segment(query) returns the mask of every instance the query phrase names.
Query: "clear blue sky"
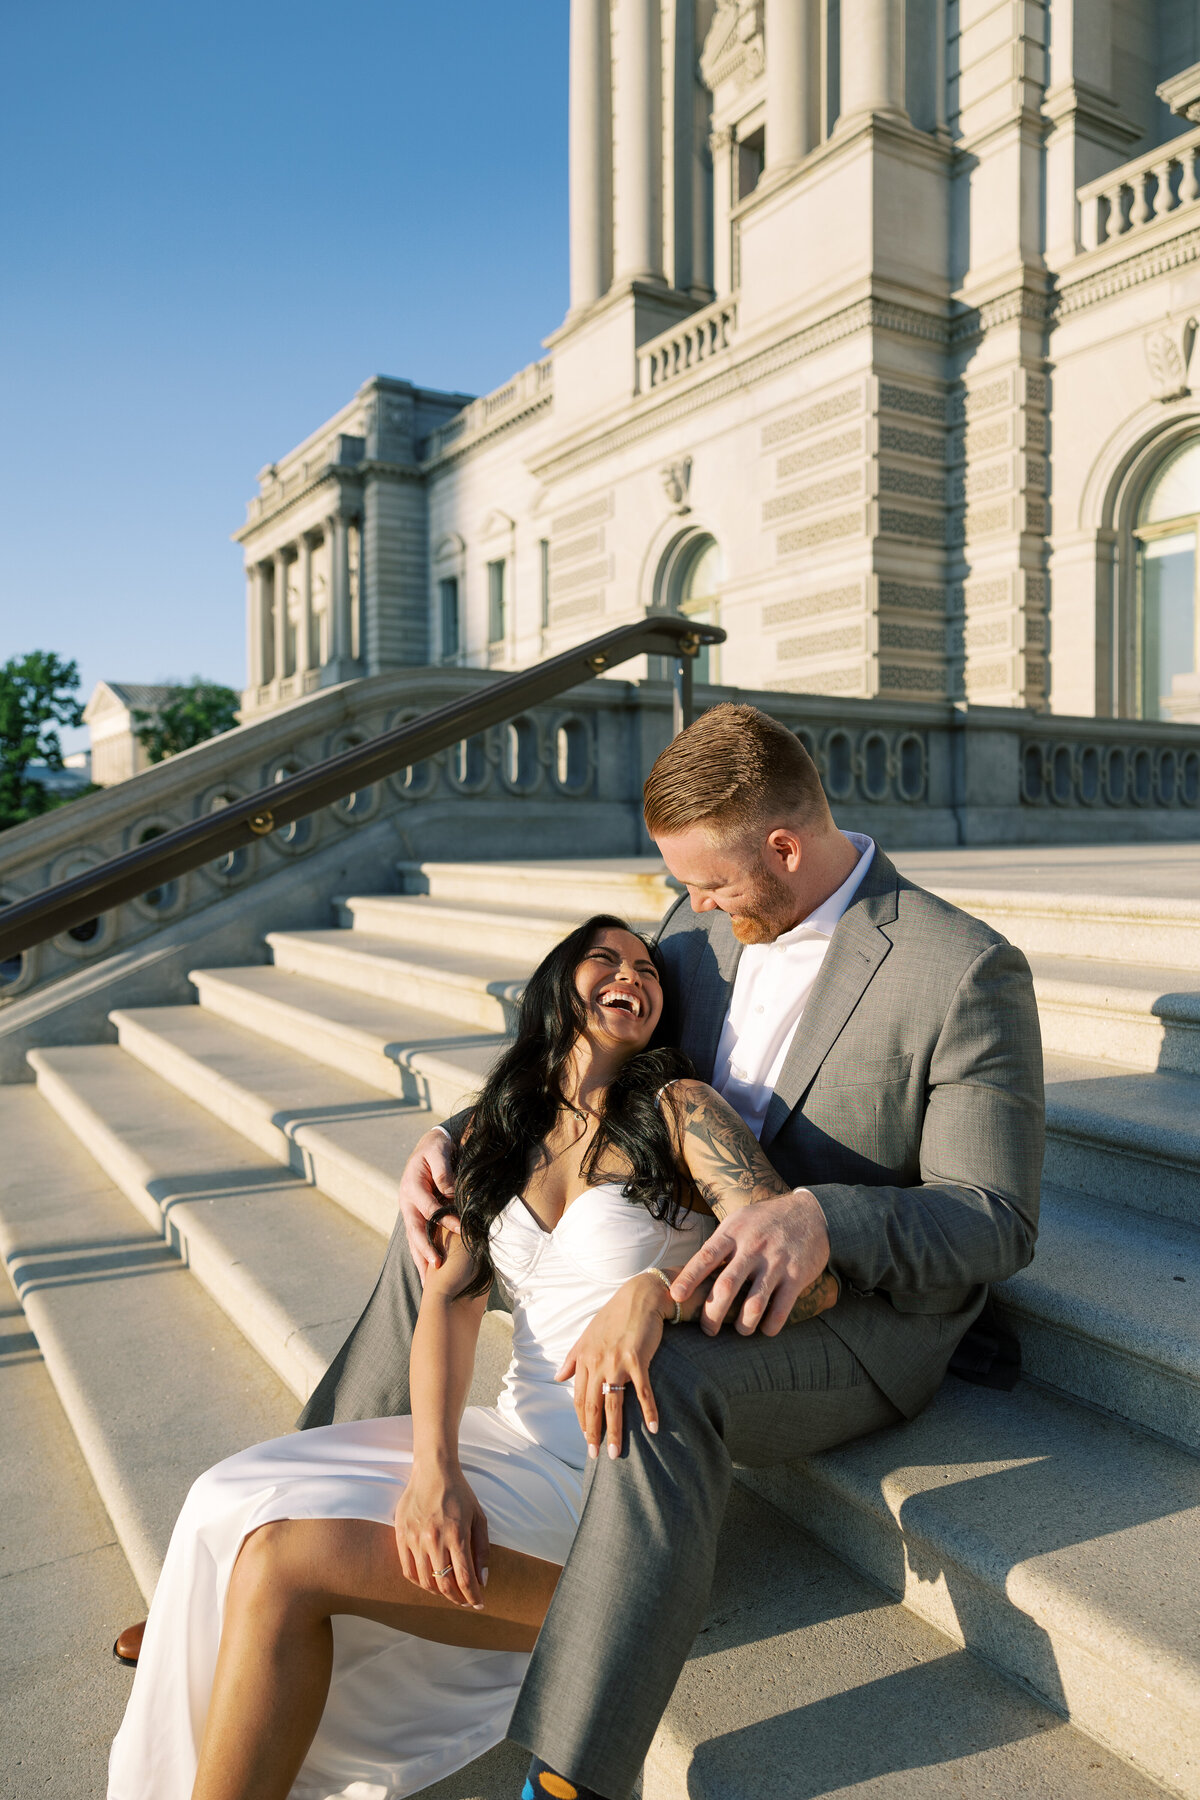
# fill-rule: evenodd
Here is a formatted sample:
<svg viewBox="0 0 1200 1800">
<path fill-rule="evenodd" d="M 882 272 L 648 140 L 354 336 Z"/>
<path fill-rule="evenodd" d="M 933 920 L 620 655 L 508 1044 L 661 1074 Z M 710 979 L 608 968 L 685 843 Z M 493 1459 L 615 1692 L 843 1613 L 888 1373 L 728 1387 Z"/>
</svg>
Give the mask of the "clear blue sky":
<svg viewBox="0 0 1200 1800">
<path fill-rule="evenodd" d="M 290 0 L 41 0 L 7 8 L 2 28 L 0 356 L 0 659 L 41 647 L 78 660 L 84 698 L 99 678 L 157 681 L 198 672 L 238 687 L 244 678 L 244 588 L 236 530 L 259 467 L 287 451 L 377 372 L 470 392 L 485 392 L 536 355 L 566 309 L 566 0 L 357 0 L 351 7 Z"/>
</svg>

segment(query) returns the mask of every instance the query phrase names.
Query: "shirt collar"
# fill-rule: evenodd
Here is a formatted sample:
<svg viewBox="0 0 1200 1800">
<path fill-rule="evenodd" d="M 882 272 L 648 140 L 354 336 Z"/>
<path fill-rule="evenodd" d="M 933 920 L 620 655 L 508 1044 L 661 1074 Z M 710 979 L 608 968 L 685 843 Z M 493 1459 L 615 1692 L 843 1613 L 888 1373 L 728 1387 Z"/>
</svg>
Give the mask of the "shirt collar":
<svg viewBox="0 0 1200 1800">
<path fill-rule="evenodd" d="M 814 933 L 831 937 L 838 923 L 853 899 L 871 864 L 876 846 L 871 837 L 855 832 L 841 833 L 859 853 L 856 864 L 840 887 L 803 920 L 773 941 L 775 945 L 787 945 L 800 941 Z"/>
</svg>

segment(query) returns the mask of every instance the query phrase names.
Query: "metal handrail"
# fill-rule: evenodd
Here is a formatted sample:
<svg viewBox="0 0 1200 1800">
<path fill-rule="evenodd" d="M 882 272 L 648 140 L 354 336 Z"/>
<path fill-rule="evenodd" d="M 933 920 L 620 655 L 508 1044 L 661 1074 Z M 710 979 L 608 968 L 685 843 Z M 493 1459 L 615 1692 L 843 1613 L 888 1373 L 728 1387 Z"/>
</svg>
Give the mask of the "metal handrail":
<svg viewBox="0 0 1200 1800">
<path fill-rule="evenodd" d="M 657 613 L 590 640 L 533 667 L 501 679 L 483 695 L 454 701 L 326 760 L 0 910 L 0 962 L 90 920 L 120 904 L 248 844 L 550 698 L 640 654 L 666 655 L 676 660 L 674 719 L 676 732 L 691 721 L 692 663 L 703 645 L 724 642 L 724 630 L 670 613 Z"/>
</svg>

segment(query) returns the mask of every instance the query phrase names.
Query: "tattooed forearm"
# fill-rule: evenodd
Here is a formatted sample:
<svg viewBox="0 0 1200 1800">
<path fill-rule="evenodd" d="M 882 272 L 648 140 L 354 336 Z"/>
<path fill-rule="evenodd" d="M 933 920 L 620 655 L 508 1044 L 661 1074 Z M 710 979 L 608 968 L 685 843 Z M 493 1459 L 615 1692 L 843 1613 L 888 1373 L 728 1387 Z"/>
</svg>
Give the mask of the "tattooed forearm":
<svg viewBox="0 0 1200 1800">
<path fill-rule="evenodd" d="M 711 1088 L 697 1081 L 682 1081 L 669 1089 L 678 1124 L 683 1161 L 699 1193 L 719 1218 L 744 1205 L 792 1191 L 775 1170 L 750 1131 L 735 1110 Z"/>
</svg>

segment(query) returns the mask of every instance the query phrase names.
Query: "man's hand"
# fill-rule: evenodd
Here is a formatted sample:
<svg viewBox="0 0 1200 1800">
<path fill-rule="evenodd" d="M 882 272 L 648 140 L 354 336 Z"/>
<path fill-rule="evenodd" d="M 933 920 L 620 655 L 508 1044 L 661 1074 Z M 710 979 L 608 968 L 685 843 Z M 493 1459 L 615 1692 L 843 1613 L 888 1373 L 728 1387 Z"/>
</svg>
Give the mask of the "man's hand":
<svg viewBox="0 0 1200 1800">
<path fill-rule="evenodd" d="M 447 1134 L 438 1128 L 426 1132 L 417 1143 L 403 1171 L 398 1190 L 398 1206 L 403 1218 L 410 1251 L 423 1284 L 428 1273 L 440 1266 L 442 1258 L 436 1247 L 429 1242 L 427 1222 L 439 1208 L 452 1201 L 454 1192 L 451 1143 Z M 440 1220 L 440 1229 L 456 1232 L 459 1228 L 457 1218 L 451 1215 Z"/>
<path fill-rule="evenodd" d="M 734 1325 L 746 1336 L 761 1328 L 766 1335 L 775 1335 L 786 1323 L 827 1310 L 836 1300 L 836 1282 L 828 1272 L 830 1248 L 825 1217 L 813 1193 L 800 1188 L 785 1196 L 764 1200 L 741 1209 L 723 1221 L 671 1284 L 671 1296 L 683 1306 L 710 1276 L 717 1277 L 698 1317 L 703 1331 L 716 1335 L 738 1295 L 749 1286 Z"/>
</svg>

